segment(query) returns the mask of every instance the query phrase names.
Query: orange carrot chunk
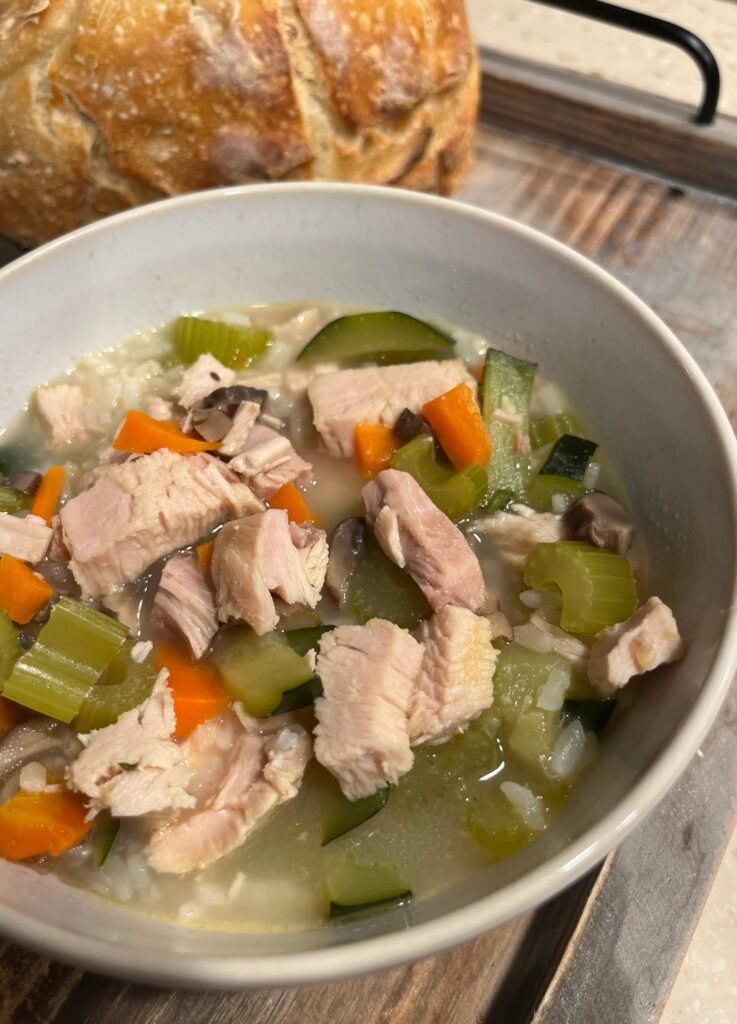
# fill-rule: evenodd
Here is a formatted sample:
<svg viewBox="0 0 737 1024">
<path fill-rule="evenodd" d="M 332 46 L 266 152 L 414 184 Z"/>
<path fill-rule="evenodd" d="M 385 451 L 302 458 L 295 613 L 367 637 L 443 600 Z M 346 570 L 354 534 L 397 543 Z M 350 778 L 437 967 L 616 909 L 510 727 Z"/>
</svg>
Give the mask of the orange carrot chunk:
<svg viewBox="0 0 737 1024">
<path fill-rule="evenodd" d="M 76 844 L 92 828 L 92 822 L 85 821 L 86 813 L 84 799 L 81 795 L 67 791 L 56 793 L 30 793 L 19 791 L 0 806 L 0 856 L 6 860 L 17 861 L 46 854 L 58 856 Z"/>
<path fill-rule="evenodd" d="M 319 517 L 312 513 L 302 494 L 293 484 L 287 482 L 267 500 L 270 508 L 283 510 L 287 512 L 289 520 L 298 524 L 309 522 L 316 526 L 319 522 Z"/>
<path fill-rule="evenodd" d="M 214 546 L 214 540 L 200 543 L 195 549 L 195 554 L 200 570 L 206 578 L 210 578 L 212 561 Z"/>
<path fill-rule="evenodd" d="M 196 727 L 219 713 L 228 704 L 228 696 L 220 684 L 217 672 L 208 666 L 194 663 L 180 649 L 168 644 L 159 644 L 155 651 L 155 664 L 158 672 L 167 667 L 169 671 L 168 683 L 173 699 L 176 722 L 175 738 L 183 739 L 190 735 Z"/>
<path fill-rule="evenodd" d="M 6 698 L 0 696 L 0 739 L 17 725 L 24 721 L 30 716 L 30 712 L 25 708 L 18 704 Z"/>
<path fill-rule="evenodd" d="M 357 423 L 354 429 L 354 443 L 356 466 L 364 479 L 373 479 L 380 472 L 389 467 L 393 455 L 398 451 L 402 444 L 389 426 L 377 423 Z"/>
<path fill-rule="evenodd" d="M 46 580 L 24 563 L 9 555 L 3 555 L 0 559 L 0 610 L 6 611 L 12 620 L 19 624 L 26 624 L 46 605 L 53 593 L 53 589 Z"/>
<path fill-rule="evenodd" d="M 454 388 L 425 404 L 421 413 L 429 423 L 438 441 L 455 467 L 460 470 L 472 464 L 486 465 L 492 453 L 492 447 L 481 412 L 473 392 L 467 384 L 459 384 Z"/>
<path fill-rule="evenodd" d="M 112 447 L 117 450 L 131 453 L 148 454 L 163 448 L 182 454 L 215 450 L 220 447 L 220 442 L 210 442 L 192 437 L 182 432 L 174 421 L 165 421 L 157 420 L 146 414 L 137 410 L 130 410 L 117 436 L 113 442 Z"/>
<path fill-rule="evenodd" d="M 34 497 L 30 513 L 45 520 L 48 526 L 51 526 L 52 519 L 60 498 L 64 482 L 64 469 L 60 466 L 53 466 L 45 474 Z"/>
</svg>

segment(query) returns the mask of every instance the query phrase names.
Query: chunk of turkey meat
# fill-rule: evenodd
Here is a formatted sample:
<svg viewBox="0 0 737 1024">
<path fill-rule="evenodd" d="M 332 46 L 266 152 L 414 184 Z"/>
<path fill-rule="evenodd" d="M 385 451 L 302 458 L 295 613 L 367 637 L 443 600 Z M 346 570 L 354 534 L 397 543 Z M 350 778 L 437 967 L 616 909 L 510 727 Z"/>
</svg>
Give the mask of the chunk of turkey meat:
<svg viewBox="0 0 737 1024">
<path fill-rule="evenodd" d="M 410 704 L 409 731 L 411 744 L 443 742 L 491 706 L 493 695 L 492 681 L 498 652 L 492 645 L 492 628 L 489 619 L 462 608 L 446 605 L 429 620 L 421 624 L 417 632 L 417 638 L 424 648 L 421 670 Z"/>
<path fill-rule="evenodd" d="M 362 494 L 369 523 L 373 526 L 377 540 L 387 555 L 413 578 L 435 611 L 449 603 L 478 611 L 486 601 L 485 586 L 479 562 L 462 533 L 437 507 L 409 473 L 390 469 L 383 471 L 363 488 Z"/>
<path fill-rule="evenodd" d="M 89 489 L 68 502 L 60 512 L 64 542 L 71 555 L 70 567 L 85 597 L 98 596 L 135 579 L 160 557 L 198 540 L 227 519 L 242 516 L 262 507 L 251 491 L 222 461 L 201 453 L 190 456 L 160 450 L 119 465 L 109 465 Z"/>
<path fill-rule="evenodd" d="M 164 873 L 183 874 L 206 867 L 239 847 L 274 809 L 297 794 L 312 748 L 310 737 L 304 729 L 285 716 L 265 721 L 256 721 L 239 712 L 237 708 L 200 725 L 181 746 L 192 774 L 187 788 L 195 808 L 155 830 L 146 851 L 147 858 L 154 869 Z"/>
<path fill-rule="evenodd" d="M 114 817 L 136 816 L 195 806 L 195 798 L 186 790 L 194 771 L 188 766 L 183 748 L 174 740 L 176 721 L 172 696 L 168 686 L 168 672 L 165 668 L 158 674 L 150 697 L 139 706 L 122 714 L 114 724 L 88 734 L 86 747 L 68 769 L 68 781 L 71 787 L 90 798 L 90 810 L 95 812 L 108 807 Z"/>
<path fill-rule="evenodd" d="M 153 605 L 154 616 L 180 633 L 187 643 L 195 659 L 200 659 L 205 653 L 218 628 L 217 615 L 212 588 L 205 579 L 193 553 L 178 553 L 169 559 L 163 569 Z"/>
<path fill-rule="evenodd" d="M 218 534 L 213 549 L 212 574 L 215 585 L 218 614 L 221 622 L 232 618 L 245 620 L 260 636 L 276 628 L 279 618 L 274 601 L 274 594 L 290 605 L 297 604 L 313 608 L 319 600 L 329 559 L 325 532 L 311 526 L 289 523 L 286 511 L 271 509 L 227 524 Z"/>
<path fill-rule="evenodd" d="M 323 696 L 315 700 L 315 753 L 317 760 L 336 777 L 344 794 L 353 801 L 394 783 L 412 767 L 413 755 L 410 748 L 409 715 L 424 649 L 408 632 L 385 620 L 373 619 L 364 625 L 339 626 L 321 638 L 315 671 L 323 683 Z"/>
</svg>

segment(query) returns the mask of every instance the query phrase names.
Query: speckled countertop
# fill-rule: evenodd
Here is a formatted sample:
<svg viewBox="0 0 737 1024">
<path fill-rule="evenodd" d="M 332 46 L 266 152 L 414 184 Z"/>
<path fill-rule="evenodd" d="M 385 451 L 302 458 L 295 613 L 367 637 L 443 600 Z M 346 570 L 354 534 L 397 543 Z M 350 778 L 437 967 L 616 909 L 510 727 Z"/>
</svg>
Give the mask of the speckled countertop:
<svg viewBox="0 0 737 1024">
<path fill-rule="evenodd" d="M 479 42 L 518 56 L 580 72 L 649 91 L 672 99 L 695 103 L 702 92 L 699 73 L 689 57 L 672 46 L 524 0 L 467 0 L 473 27 Z M 699 34 L 715 53 L 722 73 L 722 96 L 720 111 L 737 117 L 737 4 L 732 0 L 628 0 L 627 6 L 676 22 Z"/>
</svg>

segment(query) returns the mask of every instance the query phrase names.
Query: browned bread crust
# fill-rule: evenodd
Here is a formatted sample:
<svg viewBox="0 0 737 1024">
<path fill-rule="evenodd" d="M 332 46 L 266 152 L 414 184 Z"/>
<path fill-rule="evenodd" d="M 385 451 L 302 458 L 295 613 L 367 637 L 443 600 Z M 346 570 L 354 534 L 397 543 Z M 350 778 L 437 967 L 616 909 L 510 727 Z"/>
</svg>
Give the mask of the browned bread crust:
<svg viewBox="0 0 737 1024">
<path fill-rule="evenodd" d="M 308 179 L 363 181 L 451 193 L 464 178 L 471 155 L 478 98 L 478 67 L 462 0 L 0 0 L 0 232 L 30 246 L 98 217 L 157 197 L 226 184 L 267 180 Z"/>
</svg>

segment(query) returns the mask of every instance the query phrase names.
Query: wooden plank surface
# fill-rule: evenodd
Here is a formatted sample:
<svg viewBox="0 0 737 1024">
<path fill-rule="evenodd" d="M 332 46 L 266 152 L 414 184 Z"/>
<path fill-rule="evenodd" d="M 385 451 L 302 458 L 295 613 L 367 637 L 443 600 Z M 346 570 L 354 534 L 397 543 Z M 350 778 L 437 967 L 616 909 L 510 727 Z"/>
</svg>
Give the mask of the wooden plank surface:
<svg viewBox="0 0 737 1024">
<path fill-rule="evenodd" d="M 617 1024 L 648 1021 L 664 996 L 707 890 L 734 810 L 734 788 L 716 782 L 737 774 L 736 708 L 730 705 L 705 748 L 705 753 L 661 808 L 624 845 L 601 876 L 585 879 L 546 907 L 456 951 L 371 978 L 295 991 L 269 990 L 253 993 L 178 993 L 125 984 L 66 968 L 10 945 L 0 946 L 0 1024 L 168 1024 L 206 1021 L 210 1024 L 291 1024 L 298 1021 L 364 1024 L 471 1024 L 483 1020 L 503 1024 L 529 1021 L 537 1009 L 539 1022 Z M 480 134 L 476 164 L 461 198 L 515 217 L 564 240 L 632 285 L 671 324 L 705 369 L 733 418 L 737 422 L 737 297 L 734 284 L 737 265 L 737 205 L 573 154 L 564 149 L 486 128 Z"/>
<path fill-rule="evenodd" d="M 617 160 L 645 171 L 661 174 L 667 178 L 735 197 L 737 193 L 737 118 L 720 114 L 710 126 L 693 124 L 694 107 L 638 90 L 481 47 L 483 117 L 488 124 L 530 134 L 599 157 Z"/>
</svg>

